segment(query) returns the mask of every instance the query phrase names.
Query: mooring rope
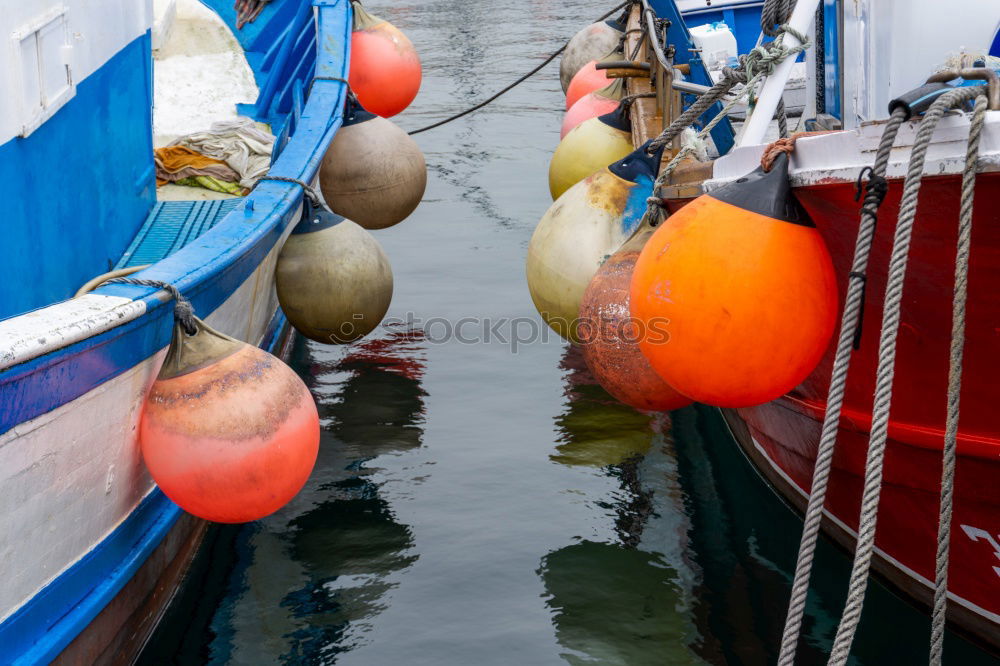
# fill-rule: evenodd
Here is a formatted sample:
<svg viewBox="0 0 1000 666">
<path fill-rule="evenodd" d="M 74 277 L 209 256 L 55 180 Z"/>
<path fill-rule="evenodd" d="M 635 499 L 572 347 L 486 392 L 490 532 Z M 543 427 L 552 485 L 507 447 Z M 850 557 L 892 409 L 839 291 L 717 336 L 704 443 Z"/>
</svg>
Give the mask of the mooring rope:
<svg viewBox="0 0 1000 666">
<path fill-rule="evenodd" d="M 758 82 L 772 73 L 777 66 L 789 56 L 795 57 L 810 46 L 809 38 L 786 24 L 774 41 L 756 47 L 741 58 L 740 68 L 736 69 L 723 67 L 723 78 L 699 96 L 693 104 L 667 127 L 664 131 L 650 142 L 646 150 L 650 154 L 662 148 L 688 127 L 694 123 L 701 114 L 726 94 L 738 83 L 744 83 L 744 88 L 729 99 L 723 107 L 698 133 L 693 141 L 682 147 L 660 171 L 653 187 L 654 196 L 649 198 L 644 220 L 654 227 L 657 223 L 657 212 L 663 209 L 662 199 L 657 194 L 672 173 L 684 158 L 696 151 L 696 140 L 705 138 L 717 124 L 727 117 L 733 107 L 745 96 L 752 96 Z M 781 36 L 786 33 L 798 38 L 800 44 L 793 47 L 787 47 L 782 43 Z"/>
<path fill-rule="evenodd" d="M 881 330 L 871 431 L 867 455 L 858 534 L 847 599 L 828 662 L 829 666 L 843 666 L 847 662 L 864 603 L 875 539 L 894 376 L 897 338 L 900 321 L 900 310 L 909 249 L 927 152 L 935 128 L 945 112 L 982 94 L 982 86 L 957 88 L 944 94 L 930 106 L 922 119 L 910 157 L 889 264 Z"/>
<path fill-rule="evenodd" d="M 442 120 L 409 132 L 408 135 L 415 135 L 444 125 L 476 111 L 486 106 L 525 81 L 532 76 L 540 71 L 565 50 L 569 43 L 569 39 L 560 48 L 551 54 L 537 66 L 512 83 L 485 100 L 469 108 Z M 595 21 L 596 22 L 606 19 L 633 2 L 633 0 L 627 0 L 618 5 Z"/>
<path fill-rule="evenodd" d="M 988 105 L 986 96 L 981 95 L 976 98 L 971 121 L 962 183 L 953 300 L 953 312 L 948 381 L 948 399 L 944 442 L 935 574 L 935 589 L 933 606 L 929 664 L 938 666 L 942 663 L 947 600 L 949 552 L 954 495 L 954 482 L 957 453 L 957 438 L 959 417 L 969 264 L 974 196 L 980 141 Z"/>
<path fill-rule="evenodd" d="M 116 277 L 107 280 L 100 284 L 123 284 L 152 287 L 167 291 L 175 302 L 174 311 L 174 317 L 188 335 L 196 335 L 197 329 L 193 305 L 180 292 L 174 285 L 168 282 L 157 280 L 126 277 Z"/>
<path fill-rule="evenodd" d="M 827 489 L 854 342 L 860 323 L 865 300 L 866 273 L 877 222 L 877 212 L 887 192 L 885 176 L 893 144 L 907 113 L 905 109 L 899 108 L 893 112 L 884 129 L 869 178 L 860 220 L 833 365 L 824 418 L 798 552 L 790 600 L 779 653 L 778 666 L 794 666 L 798 639 L 805 610 L 816 544 L 821 524 Z"/>
</svg>

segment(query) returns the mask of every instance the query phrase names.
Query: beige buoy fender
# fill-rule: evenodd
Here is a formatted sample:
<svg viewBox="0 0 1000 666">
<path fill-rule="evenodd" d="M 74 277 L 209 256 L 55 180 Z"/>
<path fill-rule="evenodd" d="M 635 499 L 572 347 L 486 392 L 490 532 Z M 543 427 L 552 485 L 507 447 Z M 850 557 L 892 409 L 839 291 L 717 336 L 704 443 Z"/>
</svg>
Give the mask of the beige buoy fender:
<svg viewBox="0 0 1000 666">
<path fill-rule="evenodd" d="M 549 170 L 549 186 L 553 200 L 557 199 L 570 187 L 595 172 L 623 158 L 633 150 L 631 130 L 631 126 L 624 108 L 620 106 L 612 112 L 583 122 L 571 131 L 560 143 L 553 155 Z"/>
<path fill-rule="evenodd" d="M 600 59 L 617 48 L 624 34 L 626 13 L 617 19 L 611 19 L 594 23 L 582 29 L 571 38 L 562 56 L 560 64 L 560 76 L 561 84 L 564 94 L 567 90 L 575 74 L 589 62 Z"/>
<path fill-rule="evenodd" d="M 347 102 L 343 125 L 336 133 L 323 159 L 320 170 L 320 185 L 326 202 L 334 212 L 347 218 L 368 229 L 380 229 L 395 225 L 410 215 L 420 202 L 426 187 L 426 164 L 420 148 L 406 133 L 392 122 L 366 111 L 352 96 Z"/>
<path fill-rule="evenodd" d="M 564 338 L 575 342 L 578 313 L 583 294 L 602 262 L 619 248 L 635 229 L 642 217 L 659 165 L 662 149 L 652 154 L 646 154 L 647 143 L 621 160 L 600 170 L 574 185 L 553 203 L 540 221 L 529 243 L 526 265 L 527 282 L 534 305 L 545 322 Z"/>
<path fill-rule="evenodd" d="M 389 261 L 377 240 L 367 231 L 353 222 L 307 203 L 303 219 L 288 238 L 278 258 L 275 277 L 278 297 L 282 310 L 298 332 L 315 341 L 328 344 L 345 344 L 365 336 L 378 326 L 389 307 L 393 291 L 393 277 Z"/>
</svg>

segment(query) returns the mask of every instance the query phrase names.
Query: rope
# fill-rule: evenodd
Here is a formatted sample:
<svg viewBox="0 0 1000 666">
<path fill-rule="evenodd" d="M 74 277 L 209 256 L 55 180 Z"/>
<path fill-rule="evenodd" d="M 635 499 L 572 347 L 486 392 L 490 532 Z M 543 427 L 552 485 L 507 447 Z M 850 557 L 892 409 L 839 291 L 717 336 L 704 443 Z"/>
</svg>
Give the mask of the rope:
<svg viewBox="0 0 1000 666">
<path fill-rule="evenodd" d="M 884 178 L 893 144 L 905 117 L 904 109 L 897 109 L 886 123 L 869 178 L 867 193 L 863 204 L 832 371 L 823 425 L 819 442 L 797 559 L 790 600 L 783 633 L 778 662 L 778 666 L 794 666 L 798 639 L 805 610 L 815 549 L 821 523 L 825 498 L 843 404 L 855 333 L 859 329 L 864 305 L 865 276 L 877 223 L 877 211 L 883 200 L 887 189 Z"/>
<path fill-rule="evenodd" d="M 188 335 L 195 335 L 197 331 L 193 306 L 180 292 L 173 284 L 157 280 L 126 277 L 118 277 L 107 280 L 102 284 L 116 283 L 159 288 L 168 292 L 175 302 L 174 311 L 174 317 Z"/>
<path fill-rule="evenodd" d="M 258 180 L 258 184 L 263 181 L 267 180 L 290 183 L 298 185 L 303 188 L 305 195 L 314 207 L 324 209 L 328 211 L 330 210 L 325 201 L 318 191 L 311 185 L 299 179 L 288 177 L 269 175 L 265 175 Z"/>
<path fill-rule="evenodd" d="M 864 602 L 871 560 L 874 549 L 884 460 L 892 395 L 897 337 L 900 321 L 900 310 L 910 242 L 927 151 L 934 131 L 940 119 L 946 111 L 981 94 L 983 87 L 977 86 L 959 88 L 944 94 L 932 104 L 922 119 L 911 154 L 903 191 L 888 272 L 881 331 L 872 426 L 868 450 L 856 548 L 848 590 L 848 596 L 828 662 L 829 666 L 843 666 L 848 660 Z"/>
<path fill-rule="evenodd" d="M 541 70 L 565 50 L 569 43 L 568 39 L 567 42 L 533 69 L 512 83 L 485 100 L 467 109 L 435 123 L 408 132 L 409 135 L 415 135 L 444 125 L 476 111 L 488 105 Z M 598 22 L 607 18 L 619 10 L 630 4 L 631 0 L 626 0 L 599 18 Z"/>
<path fill-rule="evenodd" d="M 944 443 L 936 560 L 935 589 L 933 606 L 930 657 L 930 666 L 940 666 L 942 662 L 947 600 L 949 553 L 953 504 L 962 370 L 969 261 L 974 196 L 980 141 L 988 104 L 985 96 L 980 95 L 976 99 L 970 126 L 966 161 L 963 174 L 956 259 L 952 328 L 950 352 L 947 413 Z"/>
<path fill-rule="evenodd" d="M 794 137 L 783 137 L 768 145 L 765 149 L 760 160 L 761 168 L 766 172 L 770 171 L 777 156 L 782 153 L 788 154 L 790 156 L 793 151 L 798 135 Z"/>
<path fill-rule="evenodd" d="M 780 33 L 780 29 L 775 31 L 774 27 L 783 25 L 788 21 L 796 3 L 796 0 L 766 0 L 762 8 L 761 15 L 761 27 L 762 31 L 766 36 L 775 37 Z"/>
</svg>

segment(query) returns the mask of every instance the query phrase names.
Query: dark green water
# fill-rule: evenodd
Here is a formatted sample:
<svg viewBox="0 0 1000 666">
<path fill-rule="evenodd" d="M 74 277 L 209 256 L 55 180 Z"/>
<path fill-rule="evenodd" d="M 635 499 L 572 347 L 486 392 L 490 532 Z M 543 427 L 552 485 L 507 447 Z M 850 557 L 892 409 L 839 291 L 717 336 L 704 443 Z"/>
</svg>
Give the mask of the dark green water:
<svg viewBox="0 0 1000 666">
<path fill-rule="evenodd" d="M 284 510 L 253 525 L 212 528 L 187 584 L 143 656 L 144 663 L 437 665 L 550 664 L 767 664 L 775 659 L 801 523 L 747 465 L 715 411 L 692 408 L 654 418 L 614 403 L 589 377 L 578 355 L 555 337 L 511 344 L 541 332 L 523 277 L 524 254 L 534 225 L 550 203 L 546 177 L 549 156 L 557 143 L 563 101 L 555 65 L 483 111 L 417 137 L 430 165 L 426 200 L 406 223 L 376 234 L 393 262 L 396 286 L 390 317 L 400 322 L 349 348 L 328 348 L 296 340 L 290 359 L 317 397 L 323 430 L 319 462 L 305 490 Z M 407 129 L 421 126 L 477 101 L 520 75 L 610 5 L 601 1 L 512 3 L 468 0 L 369 6 L 408 32 L 423 57 L 425 80 L 416 104 L 396 120 Z M 856 648 L 857 664 L 926 664 L 928 619 L 877 585 L 871 590 Z M 802 664 L 821 664 L 834 632 L 849 568 L 847 557 L 824 543 L 815 562 L 819 576 L 807 617 Z M 950 637 L 949 664 L 995 664 L 973 648 Z M 482 322 L 465 325 L 459 341 L 448 330 L 466 316 L 496 324 L 504 318 L 525 318 L 484 334 Z"/>
</svg>

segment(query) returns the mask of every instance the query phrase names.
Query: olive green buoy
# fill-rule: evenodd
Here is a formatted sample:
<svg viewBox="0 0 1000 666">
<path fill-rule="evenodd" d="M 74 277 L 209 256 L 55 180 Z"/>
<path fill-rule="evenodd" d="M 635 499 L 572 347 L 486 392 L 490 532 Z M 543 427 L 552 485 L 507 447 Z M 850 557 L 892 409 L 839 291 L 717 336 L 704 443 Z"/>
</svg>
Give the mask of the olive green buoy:
<svg viewBox="0 0 1000 666">
<path fill-rule="evenodd" d="M 377 240 L 359 225 L 307 201 L 303 218 L 286 241 L 278 258 L 275 277 L 278 299 L 283 311 L 296 330 L 311 340 L 328 344 L 345 344 L 364 337 L 378 326 L 388 309 L 393 293 L 393 277 L 389 261 Z"/>
<path fill-rule="evenodd" d="M 366 111 L 352 95 L 347 102 L 343 125 L 336 133 L 323 159 L 320 170 L 320 184 L 325 200 L 333 211 L 368 229 L 381 229 L 395 225 L 410 215 L 420 202 L 426 186 L 426 163 L 420 148 L 406 133 L 392 122 Z"/>
</svg>

